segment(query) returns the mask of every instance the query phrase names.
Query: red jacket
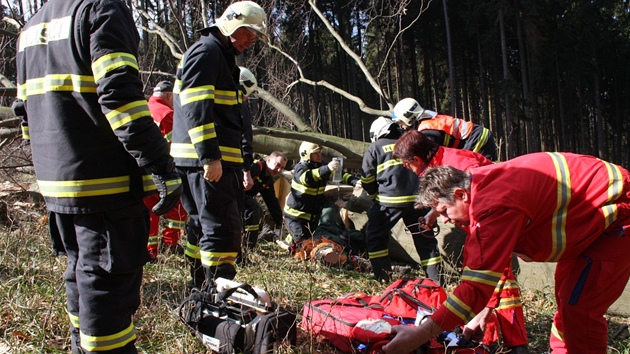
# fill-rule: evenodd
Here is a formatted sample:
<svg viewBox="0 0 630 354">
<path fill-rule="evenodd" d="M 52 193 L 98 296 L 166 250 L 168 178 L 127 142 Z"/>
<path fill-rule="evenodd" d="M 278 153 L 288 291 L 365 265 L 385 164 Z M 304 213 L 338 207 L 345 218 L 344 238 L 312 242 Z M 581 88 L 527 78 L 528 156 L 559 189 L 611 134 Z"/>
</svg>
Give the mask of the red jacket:
<svg viewBox="0 0 630 354">
<path fill-rule="evenodd" d="M 473 168 L 493 164 L 493 162 L 480 154 L 469 150 L 465 150 L 440 146 L 438 151 L 429 163 L 427 167 L 432 167 L 448 165 L 460 170 L 467 171 Z"/>
<path fill-rule="evenodd" d="M 516 252 L 522 259 L 545 262 L 554 262 L 576 258 L 595 240 L 604 235 L 619 235 L 623 233 L 623 225 L 630 223 L 630 173 L 621 167 L 590 156 L 562 153 L 536 153 L 518 157 L 509 161 L 477 168 L 471 170 L 470 232 L 467 236 L 464 251 L 464 269 L 461 283 L 431 318 L 443 328 L 448 329 L 469 320 L 485 306 L 491 296 L 512 252 Z"/>
<path fill-rule="evenodd" d="M 148 100 L 148 106 L 152 116 L 154 120 L 158 125 L 163 135 L 166 137 L 169 142 L 171 141 L 170 136 L 173 126 L 173 110 L 161 97 L 151 96 Z"/>
</svg>

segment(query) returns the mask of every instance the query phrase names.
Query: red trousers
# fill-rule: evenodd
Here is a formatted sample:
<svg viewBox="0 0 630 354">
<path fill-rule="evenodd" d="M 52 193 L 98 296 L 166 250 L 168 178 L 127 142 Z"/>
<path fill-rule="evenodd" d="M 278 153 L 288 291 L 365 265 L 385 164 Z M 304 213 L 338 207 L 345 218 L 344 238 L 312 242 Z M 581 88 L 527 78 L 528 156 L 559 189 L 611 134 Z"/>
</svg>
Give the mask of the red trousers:
<svg viewBox="0 0 630 354">
<path fill-rule="evenodd" d="M 504 272 L 495 290 L 495 292 L 489 304 L 493 305 L 500 329 L 503 339 L 503 345 L 508 348 L 528 344 L 528 341 L 523 311 L 522 300 L 520 296 L 520 290 L 516 282 L 515 276 L 511 267 L 506 267 Z"/>
<path fill-rule="evenodd" d="M 174 245 L 178 243 L 182 231 L 185 227 L 188 216 L 180 201 L 176 206 L 165 214 L 168 223 L 162 233 L 162 243 L 170 245 Z M 158 238 L 160 216 L 152 212 L 152 208 L 158 203 L 160 199 L 158 195 L 152 195 L 145 198 L 144 202 L 150 213 L 150 225 L 149 238 L 147 247 L 153 259 L 157 258 L 158 250 L 159 236 Z"/>
<path fill-rule="evenodd" d="M 576 259 L 567 260 L 558 262 L 555 275 L 555 290 L 557 306 L 557 311 L 555 315 L 550 338 L 550 344 L 553 354 L 577 353 L 582 354 L 589 353 L 605 354 L 607 350 L 607 324 L 604 315 L 608 309 L 622 293 L 630 277 L 630 258 L 627 253 L 630 248 L 630 234 L 626 233 L 621 235 L 602 236 L 592 244 Z M 630 224 L 624 228 L 630 231 Z"/>
</svg>

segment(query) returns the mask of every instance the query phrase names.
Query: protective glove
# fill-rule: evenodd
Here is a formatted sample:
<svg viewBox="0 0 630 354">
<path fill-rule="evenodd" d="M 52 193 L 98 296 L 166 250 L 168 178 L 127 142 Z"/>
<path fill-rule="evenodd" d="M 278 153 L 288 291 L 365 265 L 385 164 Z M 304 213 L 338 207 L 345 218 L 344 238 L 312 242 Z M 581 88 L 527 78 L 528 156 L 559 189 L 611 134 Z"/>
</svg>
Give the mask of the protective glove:
<svg viewBox="0 0 630 354">
<path fill-rule="evenodd" d="M 359 179 L 358 179 L 353 182 L 353 186 L 357 188 L 361 188 L 362 186 L 361 180 Z"/>
<path fill-rule="evenodd" d="M 175 207 L 179 201 L 183 190 L 182 182 L 179 176 L 175 171 L 171 171 L 171 172 L 159 175 L 153 174 L 152 177 L 153 181 L 157 188 L 160 199 L 159 202 L 151 209 L 155 214 L 160 215 L 164 214 Z"/>
<path fill-rule="evenodd" d="M 273 231 L 274 235 L 274 239 L 277 240 L 281 240 L 282 238 L 282 229 L 276 229 Z"/>
<path fill-rule="evenodd" d="M 339 161 L 335 160 L 332 161 L 328 163 L 328 168 L 332 171 L 337 171 L 335 170 L 339 169 L 340 164 Z"/>
<path fill-rule="evenodd" d="M 175 165 L 173 159 L 170 155 L 165 155 L 152 163 L 145 168 L 152 174 L 153 181 L 156 186 L 160 199 L 160 201 L 151 209 L 155 214 L 160 215 L 164 214 L 176 206 L 183 191 L 182 182 L 175 170 Z"/>
</svg>

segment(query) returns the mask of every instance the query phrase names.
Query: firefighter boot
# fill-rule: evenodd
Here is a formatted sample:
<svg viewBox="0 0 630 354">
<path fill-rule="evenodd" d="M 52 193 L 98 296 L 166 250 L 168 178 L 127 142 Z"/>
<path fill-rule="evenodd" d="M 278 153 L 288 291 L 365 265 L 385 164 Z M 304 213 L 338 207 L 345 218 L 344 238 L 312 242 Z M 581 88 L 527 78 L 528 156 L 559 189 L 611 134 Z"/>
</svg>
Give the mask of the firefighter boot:
<svg viewBox="0 0 630 354">
<path fill-rule="evenodd" d="M 384 282 L 389 283 L 391 278 L 390 279 L 390 275 L 392 270 L 391 263 L 389 257 L 380 257 L 378 258 L 370 259 L 370 263 L 371 263 L 375 279 L 380 282 Z"/>
</svg>

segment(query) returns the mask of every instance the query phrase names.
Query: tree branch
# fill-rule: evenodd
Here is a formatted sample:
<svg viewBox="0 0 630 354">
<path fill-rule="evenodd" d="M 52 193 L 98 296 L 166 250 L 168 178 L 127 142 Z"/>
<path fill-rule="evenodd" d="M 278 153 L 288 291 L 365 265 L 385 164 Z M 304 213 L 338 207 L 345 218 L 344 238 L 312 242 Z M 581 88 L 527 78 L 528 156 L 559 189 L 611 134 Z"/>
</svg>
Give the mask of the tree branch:
<svg viewBox="0 0 630 354">
<path fill-rule="evenodd" d="M 388 110 L 380 110 L 368 107 L 363 100 L 338 87 L 323 80 L 317 82 L 309 79 L 305 78 L 299 63 L 287 53 L 275 45 L 269 44 L 269 47 L 277 51 L 290 60 L 296 67 L 299 73 L 300 78 L 297 80 L 312 86 L 320 86 L 325 87 L 342 96 L 358 104 L 359 108 L 364 112 L 373 115 L 378 115 L 391 116 L 391 112 Z M 286 87 L 289 89 L 295 84 L 295 82 Z"/>
<path fill-rule="evenodd" d="M 389 95 L 385 92 L 371 74 L 366 66 L 360 56 L 355 53 L 346 43 L 333 27 L 316 5 L 316 0 L 309 0 L 309 4 L 328 29 L 328 30 L 334 37 L 347 54 L 352 58 L 359 67 L 373 88 L 387 103 L 390 109 L 393 109 Z"/>
<path fill-rule="evenodd" d="M 257 91 L 258 91 L 258 97 L 262 99 L 268 103 L 277 110 L 290 119 L 293 124 L 297 127 L 298 131 L 306 132 L 309 131 L 314 131 L 314 129 L 296 112 L 290 107 L 275 97 L 267 91 L 259 87 Z"/>
<path fill-rule="evenodd" d="M 140 25 L 138 27 L 150 33 L 154 33 L 160 36 L 164 42 L 169 48 L 172 55 L 177 59 L 181 59 L 185 51 L 184 49 L 176 38 L 169 34 L 167 30 L 154 22 L 147 12 L 140 8 L 136 7 L 136 11 L 142 15 L 145 19 L 155 27 L 153 29 Z M 175 17 L 176 16 L 174 11 L 173 13 Z"/>
</svg>

